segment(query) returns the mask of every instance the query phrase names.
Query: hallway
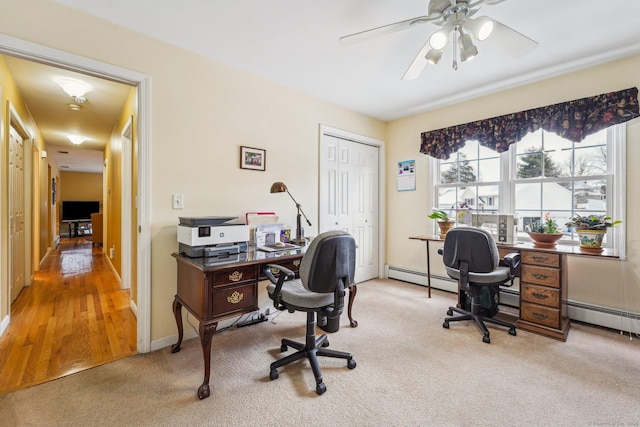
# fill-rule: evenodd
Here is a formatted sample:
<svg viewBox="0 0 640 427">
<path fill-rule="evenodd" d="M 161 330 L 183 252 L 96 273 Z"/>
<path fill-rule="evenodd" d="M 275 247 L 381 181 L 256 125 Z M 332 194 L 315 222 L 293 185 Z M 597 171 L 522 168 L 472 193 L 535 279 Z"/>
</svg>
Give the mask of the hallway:
<svg viewBox="0 0 640 427">
<path fill-rule="evenodd" d="M 122 358 L 136 353 L 136 318 L 129 305 L 129 290 L 122 290 L 99 247 L 93 247 L 90 239 L 80 238 L 61 238 L 58 248 L 50 253 L 40 271 L 35 273 L 32 285 L 23 289 L 11 308 L 11 323 L 0 339 L 0 394 L 42 383 Z"/>
</svg>

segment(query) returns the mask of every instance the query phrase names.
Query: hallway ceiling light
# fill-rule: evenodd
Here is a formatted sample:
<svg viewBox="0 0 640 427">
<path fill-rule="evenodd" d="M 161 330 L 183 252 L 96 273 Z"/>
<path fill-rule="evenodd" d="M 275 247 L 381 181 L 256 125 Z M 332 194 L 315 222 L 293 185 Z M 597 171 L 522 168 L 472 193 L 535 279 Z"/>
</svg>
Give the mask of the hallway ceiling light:
<svg viewBox="0 0 640 427">
<path fill-rule="evenodd" d="M 75 145 L 79 145 L 86 141 L 86 138 L 82 136 L 78 135 L 67 135 L 68 139 Z"/>
<path fill-rule="evenodd" d="M 73 98 L 76 103 L 81 104 L 86 102 L 85 94 L 93 89 L 93 88 L 90 84 L 80 80 L 69 78 L 56 78 L 55 81 L 67 94 Z"/>
</svg>

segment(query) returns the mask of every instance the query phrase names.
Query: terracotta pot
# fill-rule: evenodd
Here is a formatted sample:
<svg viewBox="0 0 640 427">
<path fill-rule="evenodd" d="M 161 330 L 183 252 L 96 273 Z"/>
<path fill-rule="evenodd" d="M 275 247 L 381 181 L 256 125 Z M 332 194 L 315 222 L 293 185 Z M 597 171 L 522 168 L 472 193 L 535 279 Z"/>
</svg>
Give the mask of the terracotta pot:
<svg viewBox="0 0 640 427">
<path fill-rule="evenodd" d="M 444 239 L 447 232 L 455 225 L 455 221 L 450 220 L 448 221 L 437 221 L 440 231 L 440 239 Z"/>
<path fill-rule="evenodd" d="M 533 241 L 534 245 L 543 246 L 555 246 L 556 242 L 564 235 L 560 233 L 558 234 L 539 233 L 527 232 L 527 233 Z"/>
</svg>

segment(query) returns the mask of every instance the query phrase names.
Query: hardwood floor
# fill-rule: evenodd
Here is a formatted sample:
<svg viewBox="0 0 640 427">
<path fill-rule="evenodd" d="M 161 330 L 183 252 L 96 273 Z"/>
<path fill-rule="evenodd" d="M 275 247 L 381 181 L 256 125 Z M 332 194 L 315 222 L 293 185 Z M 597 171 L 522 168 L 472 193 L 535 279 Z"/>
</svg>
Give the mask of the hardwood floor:
<svg viewBox="0 0 640 427">
<path fill-rule="evenodd" d="M 100 248 L 94 248 L 89 238 L 62 238 L 59 247 L 49 255 L 40 271 L 36 272 L 32 285 L 23 289 L 11 308 L 11 323 L 0 339 L 0 394 L 38 384 L 93 367 L 136 353 L 136 319 L 129 305 L 129 291 L 121 289 Z"/>
</svg>

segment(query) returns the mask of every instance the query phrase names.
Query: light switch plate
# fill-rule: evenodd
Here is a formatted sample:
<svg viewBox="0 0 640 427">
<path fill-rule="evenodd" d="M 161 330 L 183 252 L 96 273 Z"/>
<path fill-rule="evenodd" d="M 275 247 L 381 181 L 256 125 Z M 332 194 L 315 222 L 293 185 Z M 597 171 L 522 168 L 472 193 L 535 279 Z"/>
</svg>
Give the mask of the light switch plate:
<svg viewBox="0 0 640 427">
<path fill-rule="evenodd" d="M 184 205 L 184 201 L 183 194 L 173 194 L 172 197 L 172 201 L 173 209 L 183 209 Z"/>
</svg>

